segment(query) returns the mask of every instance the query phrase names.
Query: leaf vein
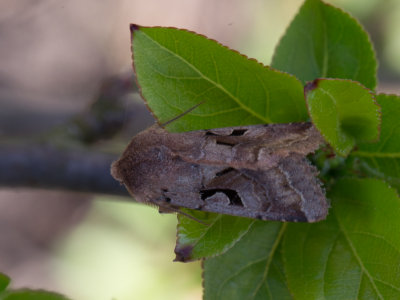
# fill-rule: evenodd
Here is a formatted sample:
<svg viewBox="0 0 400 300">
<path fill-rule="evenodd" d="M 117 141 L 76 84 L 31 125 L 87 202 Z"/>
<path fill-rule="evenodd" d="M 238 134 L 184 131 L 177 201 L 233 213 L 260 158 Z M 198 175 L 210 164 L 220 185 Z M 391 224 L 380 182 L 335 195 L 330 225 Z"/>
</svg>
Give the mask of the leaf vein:
<svg viewBox="0 0 400 300">
<path fill-rule="evenodd" d="M 387 244 L 391 247 L 396 250 L 396 251 L 400 256 L 400 251 L 396 246 L 391 243 L 386 239 L 382 236 L 368 232 L 358 231 L 353 231 L 348 233 L 352 234 L 356 234 L 365 235 L 376 238 L 377 239 L 381 240 Z"/>
<path fill-rule="evenodd" d="M 273 244 L 268 256 L 267 256 L 265 269 L 262 277 L 259 283 L 252 294 L 251 298 L 253 298 L 254 299 L 257 293 L 260 289 L 262 285 L 266 280 L 270 267 L 272 260 L 276 250 L 282 239 L 283 235 L 286 230 L 287 226 L 287 223 L 283 223 Z"/>
<path fill-rule="evenodd" d="M 339 219 L 339 218 L 336 217 L 336 219 L 340 229 L 342 232 L 353 254 L 361 268 L 363 272 L 367 277 L 371 283 L 372 286 L 374 290 L 377 294 L 379 298 L 380 299 L 384 299 L 382 295 L 376 285 L 373 277 L 368 271 L 365 267 L 361 259 L 358 255 L 357 251 L 348 235 L 348 234 L 344 227 L 341 223 Z"/>
<path fill-rule="evenodd" d="M 271 120 L 267 117 L 261 115 L 250 108 L 244 105 L 243 104 L 238 98 L 226 89 L 225 87 L 218 83 L 213 80 L 204 74 L 197 68 L 191 63 L 187 60 L 186 60 L 181 56 L 178 55 L 169 49 L 159 43 L 146 34 L 144 32 L 144 36 L 164 50 L 183 62 L 189 66 L 194 71 L 200 75 L 204 80 L 214 85 L 240 106 L 242 109 L 256 117 L 265 123 L 271 123 Z"/>
</svg>

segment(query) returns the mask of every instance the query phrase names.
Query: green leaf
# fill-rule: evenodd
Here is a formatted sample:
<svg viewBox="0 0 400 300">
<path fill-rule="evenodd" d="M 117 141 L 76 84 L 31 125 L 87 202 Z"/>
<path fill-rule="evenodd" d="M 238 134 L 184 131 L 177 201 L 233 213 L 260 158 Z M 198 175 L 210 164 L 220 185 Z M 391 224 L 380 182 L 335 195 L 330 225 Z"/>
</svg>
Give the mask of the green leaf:
<svg viewBox="0 0 400 300">
<path fill-rule="evenodd" d="M 329 195 L 332 202 L 332 209 L 326 221 L 314 224 L 290 224 L 287 229 L 283 244 L 283 256 L 289 287 L 296 299 L 400 299 L 400 236 L 399 232 L 400 224 L 400 201 L 395 190 L 388 187 L 386 183 L 373 179 L 352 179 L 347 178 L 338 181 L 333 187 Z"/>
<path fill-rule="evenodd" d="M 24 289 L 24 290 L 11 291 L 7 292 L 3 295 L 0 295 L 0 300 L 68 300 L 67 298 L 59 294 L 54 293 L 45 291 Z"/>
<path fill-rule="evenodd" d="M 10 282 L 10 278 L 4 274 L 0 273 L 0 293 L 6 289 Z"/>
<path fill-rule="evenodd" d="M 282 268 L 282 261 L 278 250 L 281 239 L 286 227 L 286 224 L 275 222 L 256 221 L 250 229 L 248 233 L 229 250 L 225 253 L 214 258 L 206 259 L 203 266 L 204 270 L 203 276 L 204 280 L 204 300 L 211 300 L 228 299 L 232 300 L 239 299 L 292 299 L 285 283 L 285 279 Z"/>
<path fill-rule="evenodd" d="M 186 212 L 202 222 L 191 219 L 183 215 L 178 215 L 178 237 L 175 250 L 176 256 L 176 261 L 189 261 L 218 255 L 223 253 L 233 246 L 249 229 L 254 222 L 254 219 L 236 217 L 227 215 L 190 210 L 184 210 Z"/>
<path fill-rule="evenodd" d="M 20 290 L 9 290 L 5 291 L 10 282 L 10 278 L 0 272 L 0 300 L 68 300 L 67 298 L 59 294 L 51 292 L 40 290 L 18 289 Z"/>
<path fill-rule="evenodd" d="M 357 141 L 368 141 L 375 140 L 379 137 L 380 111 L 371 92 L 360 84 L 353 81 L 338 79 L 318 79 L 307 84 L 305 88 L 306 99 L 310 115 L 313 122 L 327 141 L 334 149 L 338 153 L 344 156 L 348 154 L 352 149 Z"/>
<path fill-rule="evenodd" d="M 352 155 L 359 158 L 363 170 L 376 177 L 384 179 L 399 190 L 400 190 L 400 96 L 392 95 L 379 94 L 377 97 L 377 103 L 381 106 L 382 116 L 382 120 L 380 138 L 377 143 L 362 143 L 358 145 L 358 150 L 352 153 Z"/>
<path fill-rule="evenodd" d="M 141 92 L 149 107 L 161 123 L 172 119 L 187 110 L 201 103 L 196 109 L 170 124 L 167 128 L 172 131 L 184 131 L 211 128 L 266 123 L 281 123 L 307 120 L 308 116 L 304 100 L 302 85 L 294 76 L 274 70 L 244 56 L 200 35 L 188 31 L 171 28 L 151 27 L 141 27 L 131 24 L 133 62 Z"/>
<path fill-rule="evenodd" d="M 341 10 L 319 0 L 307 0 L 288 28 L 275 51 L 271 66 L 294 75 L 301 79 L 303 83 L 324 77 L 350 79 L 358 81 L 373 91 L 376 85 L 376 73 L 377 65 L 374 52 L 368 36 L 357 21 L 349 15 Z"/>
</svg>

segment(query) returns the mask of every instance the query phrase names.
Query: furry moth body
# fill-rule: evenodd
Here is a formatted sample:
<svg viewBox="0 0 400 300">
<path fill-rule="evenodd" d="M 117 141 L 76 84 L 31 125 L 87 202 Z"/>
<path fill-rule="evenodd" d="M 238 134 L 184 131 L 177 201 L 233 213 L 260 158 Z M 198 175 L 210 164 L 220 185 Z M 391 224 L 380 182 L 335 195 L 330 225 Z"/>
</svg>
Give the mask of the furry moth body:
<svg viewBox="0 0 400 300">
<path fill-rule="evenodd" d="M 156 124 L 135 136 L 119 160 L 112 164 L 112 176 L 123 183 L 138 202 L 157 205 L 161 211 L 168 212 L 176 211 L 181 207 L 238 216 L 267 220 L 302 222 L 315 222 L 325 218 L 328 211 L 328 204 L 317 177 L 317 171 L 304 156 L 315 151 L 323 141 L 322 137 L 311 123 L 292 123 L 233 127 L 178 133 L 170 133 Z"/>
</svg>

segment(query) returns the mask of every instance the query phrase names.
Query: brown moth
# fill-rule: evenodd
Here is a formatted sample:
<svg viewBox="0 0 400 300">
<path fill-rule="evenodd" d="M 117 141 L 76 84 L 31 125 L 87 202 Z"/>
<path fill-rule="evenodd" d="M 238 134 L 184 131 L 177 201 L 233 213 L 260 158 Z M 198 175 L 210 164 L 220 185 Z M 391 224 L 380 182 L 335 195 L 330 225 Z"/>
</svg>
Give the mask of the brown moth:
<svg viewBox="0 0 400 300">
<path fill-rule="evenodd" d="M 312 123 L 289 123 L 221 128 L 180 133 L 170 133 L 158 125 L 153 126 L 135 136 L 119 160 L 112 164 L 112 176 L 122 182 L 138 202 L 157 205 L 161 212 L 179 211 L 180 207 L 258 219 L 300 222 L 315 222 L 326 218 L 329 206 L 317 177 L 317 169 L 308 162 L 305 156 L 315 151 L 324 140 Z"/>
</svg>

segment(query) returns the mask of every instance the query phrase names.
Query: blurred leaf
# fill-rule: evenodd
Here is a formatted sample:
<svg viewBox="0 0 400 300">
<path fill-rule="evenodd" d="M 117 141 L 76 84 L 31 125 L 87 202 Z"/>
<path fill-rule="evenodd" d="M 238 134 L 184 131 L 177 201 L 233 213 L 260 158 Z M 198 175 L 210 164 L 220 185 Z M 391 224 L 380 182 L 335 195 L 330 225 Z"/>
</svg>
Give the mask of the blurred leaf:
<svg viewBox="0 0 400 300">
<path fill-rule="evenodd" d="M 292 299 L 288 290 L 282 268 L 282 262 L 280 254 L 278 251 L 281 239 L 287 225 L 279 222 L 274 222 L 256 221 L 245 236 L 225 253 L 214 258 L 206 259 L 203 265 L 204 271 L 203 275 L 204 281 L 204 300 L 223 299 L 228 299 L 232 300 L 239 299 Z"/>
<path fill-rule="evenodd" d="M 28 289 L 10 290 L 5 291 L 10 282 L 10 278 L 0 272 L 0 300 L 68 300 L 66 297 L 59 294 L 47 291 L 41 290 L 30 290 Z"/>
<path fill-rule="evenodd" d="M 382 120 L 380 138 L 377 143 L 363 143 L 359 144 L 358 150 L 352 153 L 352 154 L 360 159 L 362 169 L 372 175 L 384 179 L 395 187 L 400 191 L 400 96 L 392 95 L 379 94 L 377 97 L 377 103 L 381 106 L 382 116 Z"/>
<path fill-rule="evenodd" d="M 0 292 L 4 291 L 6 289 L 10 282 L 10 278 L 4 274 L 0 273 Z"/>
<path fill-rule="evenodd" d="M 288 28 L 276 49 L 271 66 L 275 68 L 297 76 L 304 84 L 315 79 L 324 77 L 350 79 L 358 81 L 373 91 L 376 85 L 376 73 L 377 65 L 374 52 L 368 36 L 357 21 L 348 14 L 337 8 L 318 0 L 307 0 Z"/>
<path fill-rule="evenodd" d="M 54 280 L 73 300 L 94 300 L 111 299 L 115 300 L 146 299 L 181 300 L 191 298 L 200 299 L 201 291 L 201 281 L 200 264 L 196 262 L 188 264 L 173 263 L 174 232 L 176 225 L 176 216 L 172 214 L 165 214 L 161 215 L 152 207 L 146 205 L 124 201 L 120 198 L 109 198 L 108 195 L 95 200 L 92 209 L 80 226 L 70 233 L 68 237 L 57 245 L 57 260 L 52 263 Z"/>
<path fill-rule="evenodd" d="M 351 151 L 357 141 L 367 141 L 376 140 L 379 135 L 379 128 L 380 120 L 379 107 L 375 102 L 373 95 L 367 89 L 357 82 L 339 79 L 319 79 L 307 84 L 305 88 L 306 99 L 308 106 L 309 113 L 314 124 L 336 152 L 345 156 Z"/>
<path fill-rule="evenodd" d="M 290 289 L 296 299 L 400 299 L 400 236 L 399 232 L 400 222 L 400 200 L 394 190 L 388 187 L 386 183 L 373 179 L 342 179 L 335 184 L 328 197 L 333 200 L 331 212 L 326 221 L 314 224 L 290 224 L 287 229 L 283 244 L 283 257 L 285 264 L 285 269 Z"/>
<path fill-rule="evenodd" d="M 17 291 L 13 291 L 7 292 L 3 295 L 0 295 L 0 300 L 67 300 L 69 299 L 59 294 L 54 293 L 45 291 L 31 290 L 19 290 Z"/>
<path fill-rule="evenodd" d="M 206 224 L 203 224 L 198 221 L 189 218 L 183 215 L 178 214 L 178 222 L 177 233 L 178 237 L 175 252 L 177 261 L 186 261 L 215 256 L 223 253 L 233 246 L 249 229 L 254 222 L 254 219 L 236 217 L 227 215 L 190 210 L 184 211 Z"/>
<path fill-rule="evenodd" d="M 308 120 L 303 94 L 302 85 L 294 76 L 274 70 L 244 56 L 200 35 L 188 31 L 171 28 L 153 27 L 141 27 L 131 24 L 132 34 L 132 47 L 134 67 L 142 94 L 147 104 L 161 123 L 165 122 L 200 103 L 203 103 L 194 110 L 168 126 L 169 130 L 176 131 L 184 131 L 211 128 L 266 123 L 281 123 Z"/>
</svg>

